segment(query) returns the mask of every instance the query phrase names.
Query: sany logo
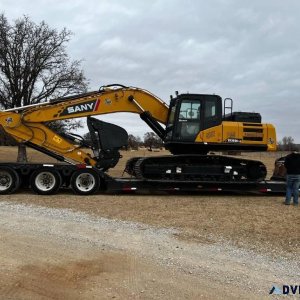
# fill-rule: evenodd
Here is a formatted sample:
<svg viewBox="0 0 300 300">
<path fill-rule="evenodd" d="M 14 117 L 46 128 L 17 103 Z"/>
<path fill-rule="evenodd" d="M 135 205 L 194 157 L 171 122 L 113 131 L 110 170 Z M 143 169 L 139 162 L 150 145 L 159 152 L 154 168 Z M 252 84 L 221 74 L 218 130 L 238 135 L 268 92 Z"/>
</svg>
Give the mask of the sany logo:
<svg viewBox="0 0 300 300">
<path fill-rule="evenodd" d="M 79 113 L 84 112 L 90 112 L 95 111 L 97 110 L 100 103 L 100 99 L 96 99 L 98 100 L 94 100 L 80 104 L 76 105 L 69 106 L 64 109 L 61 113 L 60 116 L 62 116 Z"/>
<path fill-rule="evenodd" d="M 86 103 L 88 104 L 84 104 L 68 107 L 67 109 L 69 114 L 78 112 L 87 111 L 91 111 L 93 109 L 94 103 Z"/>
<path fill-rule="evenodd" d="M 269 293 L 269 294 L 278 295 L 287 295 L 291 294 L 294 295 L 299 294 L 300 296 L 300 285 L 283 285 L 281 290 L 280 288 L 279 288 L 274 285 L 271 289 Z"/>
</svg>

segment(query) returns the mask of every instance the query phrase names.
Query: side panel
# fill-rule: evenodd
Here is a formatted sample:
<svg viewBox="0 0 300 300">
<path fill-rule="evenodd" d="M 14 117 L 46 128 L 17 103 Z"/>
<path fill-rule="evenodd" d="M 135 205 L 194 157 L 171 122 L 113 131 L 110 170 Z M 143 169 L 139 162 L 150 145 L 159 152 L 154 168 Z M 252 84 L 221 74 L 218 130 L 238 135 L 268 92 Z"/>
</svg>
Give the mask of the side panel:
<svg viewBox="0 0 300 300">
<path fill-rule="evenodd" d="M 196 143 L 213 143 L 219 144 L 217 148 L 222 150 L 222 144 L 225 150 L 229 148 L 234 149 L 234 148 L 239 149 L 240 147 L 246 150 L 248 145 L 250 148 L 256 146 L 265 147 L 267 151 L 276 151 L 276 134 L 274 126 L 270 124 L 252 123 L 238 122 L 234 122 L 224 121 L 221 125 L 217 126 L 201 131 L 197 136 L 195 140 Z"/>
<path fill-rule="evenodd" d="M 267 138 L 268 144 L 268 151 L 276 151 L 277 149 L 277 148 L 276 131 L 274 126 L 271 124 L 266 124 L 267 128 L 267 132 L 268 134 Z"/>
<path fill-rule="evenodd" d="M 208 143 L 219 143 L 223 141 L 223 129 L 222 125 L 217 125 L 219 126 L 212 127 L 208 129 L 199 132 L 199 133 L 196 138 L 195 142 L 203 143 L 207 142 Z"/>
</svg>

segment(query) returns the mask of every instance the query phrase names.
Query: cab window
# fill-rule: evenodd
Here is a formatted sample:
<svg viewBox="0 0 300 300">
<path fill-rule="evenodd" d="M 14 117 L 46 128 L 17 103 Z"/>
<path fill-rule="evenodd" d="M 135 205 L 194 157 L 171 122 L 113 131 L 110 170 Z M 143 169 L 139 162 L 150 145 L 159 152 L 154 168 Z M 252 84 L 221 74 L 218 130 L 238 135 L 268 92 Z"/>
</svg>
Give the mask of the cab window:
<svg viewBox="0 0 300 300">
<path fill-rule="evenodd" d="M 179 119 L 178 134 L 182 140 L 194 140 L 198 133 L 199 133 L 200 127 L 201 104 L 201 102 L 200 101 L 190 100 L 183 100 L 181 103 L 179 114 Z"/>
<path fill-rule="evenodd" d="M 203 128 L 204 129 L 210 128 L 219 125 L 221 122 L 221 118 L 220 101 L 218 101 L 218 98 L 210 96 L 205 99 L 204 117 Z"/>
</svg>

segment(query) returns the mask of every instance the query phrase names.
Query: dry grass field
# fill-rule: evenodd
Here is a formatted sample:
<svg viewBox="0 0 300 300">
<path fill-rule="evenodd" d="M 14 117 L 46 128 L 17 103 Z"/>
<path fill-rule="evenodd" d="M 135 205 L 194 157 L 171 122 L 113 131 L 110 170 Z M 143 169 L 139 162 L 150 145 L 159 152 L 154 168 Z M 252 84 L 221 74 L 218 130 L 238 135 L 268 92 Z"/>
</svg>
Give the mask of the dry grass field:
<svg viewBox="0 0 300 300">
<path fill-rule="evenodd" d="M 18 214 L 12 210 L 0 216 L 2 228 L 0 256 L 4 267 L 0 276 L 0 298 L 9 299 L 181 299 L 260 299 L 266 297 L 273 283 L 284 284 L 300 276 L 299 272 L 292 273 L 290 266 L 295 264 L 294 260 L 299 262 L 300 254 L 300 207 L 283 206 L 283 196 L 248 196 L 200 194 L 196 195 L 108 195 L 102 194 L 84 197 L 74 195 L 66 190 L 54 196 L 38 196 L 29 191 L 21 191 L 14 195 L 0 196 L 4 212 L 15 207 Z M 95 236 L 99 228 L 92 228 L 92 221 L 85 222 L 82 226 L 68 222 L 57 225 L 60 221 L 54 222 L 58 211 L 62 211 L 64 217 L 70 214 L 83 214 L 84 218 L 120 222 L 118 226 L 109 229 L 109 234 L 103 233 L 102 246 L 98 246 L 100 236 Z M 122 152 L 123 157 L 117 167 L 108 173 L 113 176 L 121 176 L 127 159 L 133 156 L 160 155 L 168 153 L 143 151 Z M 281 153 L 253 153 L 242 156 L 261 160 L 267 165 L 269 177 L 272 173 L 275 159 L 281 156 Z M 16 149 L 9 147 L 0 147 L 0 161 L 14 161 L 16 157 Z M 32 150 L 28 150 L 29 161 L 42 162 L 52 162 L 54 160 Z M 156 232 L 160 230 L 175 230 L 162 240 L 157 240 L 161 236 L 150 236 L 148 240 L 144 240 L 152 229 Z M 37 208 L 47 210 L 44 223 L 40 217 Z M 138 227 L 137 231 L 122 232 L 127 225 Z M 86 240 L 76 240 L 77 231 L 86 236 Z M 35 226 L 30 222 L 36 222 L 40 235 L 33 234 Z M 67 238 L 58 239 L 57 234 L 66 234 Z M 164 252 L 171 244 L 174 249 L 170 252 Z M 116 234 L 115 242 L 106 242 Z M 176 256 L 178 249 L 182 252 L 182 256 Z M 157 246 L 159 253 L 152 253 Z M 32 209 L 32 215 L 27 212 L 28 208 Z M 87 246 L 87 240 L 94 243 Z M 48 229 L 54 230 L 49 236 Z M 53 219 L 47 217 L 53 214 Z"/>
</svg>

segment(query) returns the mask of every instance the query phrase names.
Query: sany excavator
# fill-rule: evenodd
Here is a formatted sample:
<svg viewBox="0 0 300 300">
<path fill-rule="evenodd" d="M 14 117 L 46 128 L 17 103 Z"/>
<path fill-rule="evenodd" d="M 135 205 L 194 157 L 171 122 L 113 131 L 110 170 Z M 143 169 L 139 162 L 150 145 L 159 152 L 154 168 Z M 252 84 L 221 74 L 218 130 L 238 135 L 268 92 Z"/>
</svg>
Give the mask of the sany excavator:
<svg viewBox="0 0 300 300">
<path fill-rule="evenodd" d="M 274 125 L 261 123 L 261 117 L 259 113 L 232 112 L 232 101 L 229 97 L 222 102 L 221 96 L 202 94 L 177 94 L 171 98 L 169 106 L 155 95 L 143 89 L 118 85 L 100 87 L 100 90 L 39 104 L 10 109 L 0 112 L 0 123 L 6 132 L 19 142 L 64 162 L 55 164 L 17 163 L 0 163 L 0 194 L 15 192 L 21 183 L 29 186 L 38 194 L 53 194 L 63 185 L 72 187 L 73 191 L 79 194 L 92 194 L 105 185 L 105 171 L 117 164 L 120 157 L 119 150 L 127 144 L 128 138 L 127 132 L 119 126 L 98 120 L 92 116 L 122 112 L 137 113 L 164 142 L 165 147 L 174 155 L 136 158 L 127 161 L 126 171 L 135 178 L 145 181 L 156 180 L 166 182 L 208 181 L 213 182 L 229 181 L 236 182 L 250 182 L 263 180 L 266 175 L 266 168 L 262 162 L 212 154 L 207 154 L 211 151 L 227 151 L 231 150 L 248 151 L 276 151 L 276 137 Z M 89 144 L 78 135 L 69 133 L 59 134 L 50 129 L 47 124 L 52 121 L 62 120 L 86 117 L 91 139 Z M 85 148 L 92 148 L 92 155 Z"/>
</svg>

